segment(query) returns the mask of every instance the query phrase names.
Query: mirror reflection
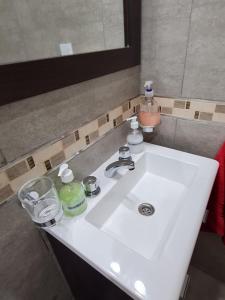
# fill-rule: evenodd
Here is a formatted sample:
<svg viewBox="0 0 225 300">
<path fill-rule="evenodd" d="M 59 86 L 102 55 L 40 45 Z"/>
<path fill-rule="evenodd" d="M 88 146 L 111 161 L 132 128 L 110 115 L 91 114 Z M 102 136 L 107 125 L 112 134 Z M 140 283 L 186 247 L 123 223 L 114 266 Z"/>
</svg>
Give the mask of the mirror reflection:
<svg viewBox="0 0 225 300">
<path fill-rule="evenodd" d="M 125 47 L 124 36 L 124 21 L 123 0 L 6 0 L 0 0 L 0 64 L 4 64 L 48 58 L 68 55 L 92 52 L 120 48 Z"/>
</svg>

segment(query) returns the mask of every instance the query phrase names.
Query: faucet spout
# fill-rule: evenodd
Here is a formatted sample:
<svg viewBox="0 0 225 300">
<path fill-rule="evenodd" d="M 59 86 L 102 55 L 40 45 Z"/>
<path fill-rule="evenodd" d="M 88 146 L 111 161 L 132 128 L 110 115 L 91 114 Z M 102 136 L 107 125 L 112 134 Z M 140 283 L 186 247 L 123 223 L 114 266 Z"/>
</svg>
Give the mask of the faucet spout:
<svg viewBox="0 0 225 300">
<path fill-rule="evenodd" d="M 111 178 L 113 177 L 118 170 L 118 169 L 123 168 L 127 168 L 129 170 L 133 170 L 135 169 L 135 165 L 134 161 L 130 160 L 118 160 L 120 161 L 116 161 L 107 166 L 105 170 L 105 176 Z"/>
</svg>

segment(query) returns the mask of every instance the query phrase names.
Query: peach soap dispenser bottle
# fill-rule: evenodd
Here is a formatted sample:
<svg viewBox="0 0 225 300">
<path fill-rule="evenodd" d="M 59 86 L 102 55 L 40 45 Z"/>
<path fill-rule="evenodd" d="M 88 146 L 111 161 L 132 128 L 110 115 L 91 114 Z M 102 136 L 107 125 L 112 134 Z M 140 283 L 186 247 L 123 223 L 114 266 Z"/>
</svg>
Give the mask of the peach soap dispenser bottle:
<svg viewBox="0 0 225 300">
<path fill-rule="evenodd" d="M 153 132 L 154 127 L 156 127 L 160 122 L 160 110 L 159 106 L 157 102 L 154 98 L 154 92 L 152 88 L 153 81 L 146 81 L 144 86 L 145 90 L 145 96 L 140 106 L 140 111 L 138 116 L 139 118 L 140 127 L 142 127 L 143 131 L 143 132 L 150 133 L 148 132 Z"/>
</svg>

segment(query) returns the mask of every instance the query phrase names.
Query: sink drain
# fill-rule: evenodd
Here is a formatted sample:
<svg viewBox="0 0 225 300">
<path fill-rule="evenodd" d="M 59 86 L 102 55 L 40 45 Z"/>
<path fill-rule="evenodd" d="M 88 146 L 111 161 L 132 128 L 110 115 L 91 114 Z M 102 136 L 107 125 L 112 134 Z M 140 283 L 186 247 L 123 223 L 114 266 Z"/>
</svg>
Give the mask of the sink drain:
<svg viewBox="0 0 225 300">
<path fill-rule="evenodd" d="M 153 206 L 151 204 L 147 203 L 143 203 L 139 205 L 138 210 L 140 214 L 146 216 L 150 216 L 154 214 L 155 210 Z"/>
</svg>

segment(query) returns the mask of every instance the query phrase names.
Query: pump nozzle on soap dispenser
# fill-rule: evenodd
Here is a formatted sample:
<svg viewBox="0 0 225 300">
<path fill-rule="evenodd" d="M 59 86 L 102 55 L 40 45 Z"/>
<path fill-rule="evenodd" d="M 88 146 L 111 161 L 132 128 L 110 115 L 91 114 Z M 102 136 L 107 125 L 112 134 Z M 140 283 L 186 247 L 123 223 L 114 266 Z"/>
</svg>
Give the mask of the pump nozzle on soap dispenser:
<svg viewBox="0 0 225 300">
<path fill-rule="evenodd" d="M 74 176 L 72 170 L 70 169 L 69 168 L 68 164 L 62 164 L 59 169 L 58 176 L 61 177 L 61 181 L 64 183 L 68 183 L 73 181 L 74 180 Z"/>
<path fill-rule="evenodd" d="M 131 121 L 130 124 L 131 128 L 133 129 L 137 129 L 139 126 L 139 124 L 137 120 L 137 116 L 135 116 L 128 118 L 127 121 Z"/>
<path fill-rule="evenodd" d="M 153 81 L 146 81 L 144 85 L 145 91 L 145 96 L 148 97 L 152 97 L 154 96 L 154 92 L 152 87 L 153 83 Z"/>
</svg>

